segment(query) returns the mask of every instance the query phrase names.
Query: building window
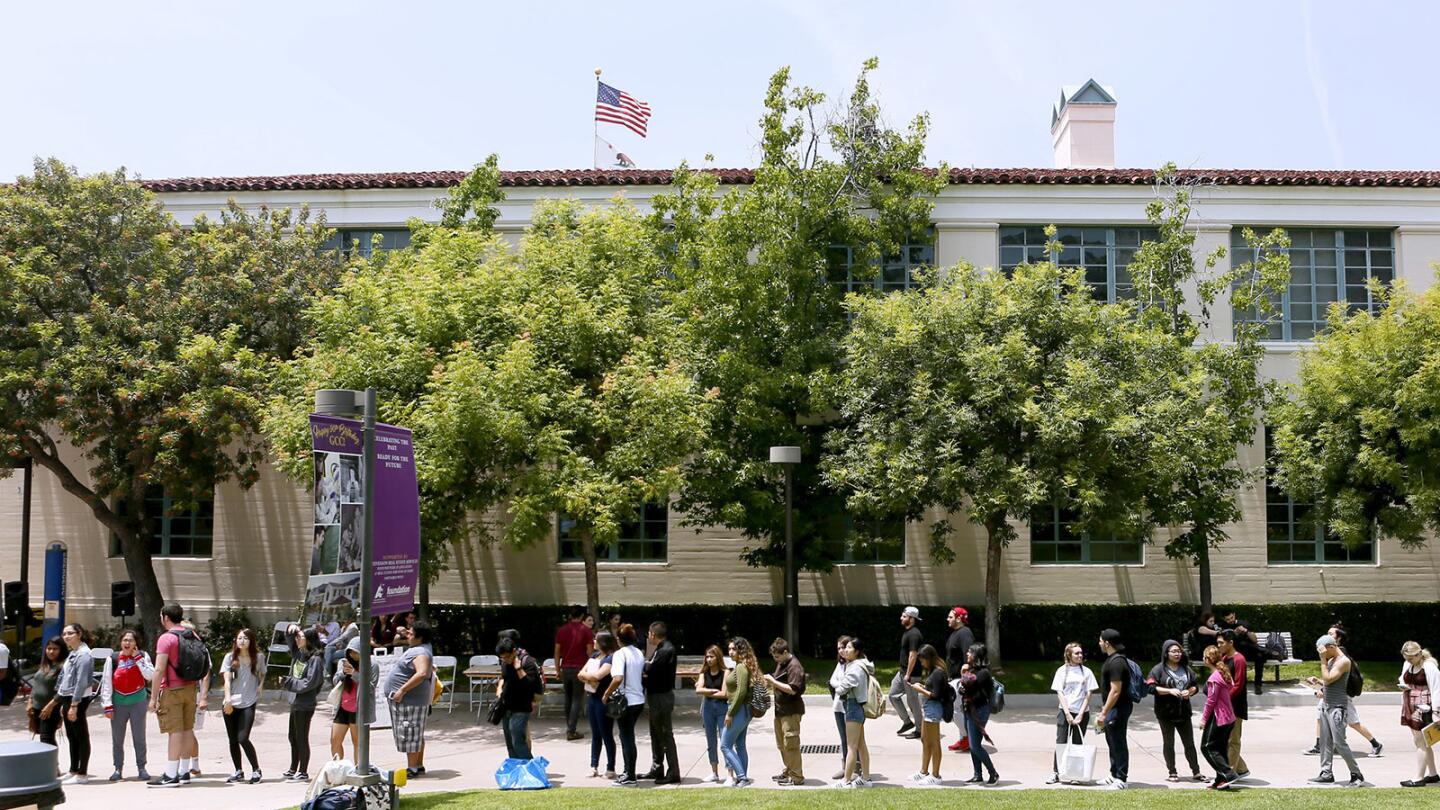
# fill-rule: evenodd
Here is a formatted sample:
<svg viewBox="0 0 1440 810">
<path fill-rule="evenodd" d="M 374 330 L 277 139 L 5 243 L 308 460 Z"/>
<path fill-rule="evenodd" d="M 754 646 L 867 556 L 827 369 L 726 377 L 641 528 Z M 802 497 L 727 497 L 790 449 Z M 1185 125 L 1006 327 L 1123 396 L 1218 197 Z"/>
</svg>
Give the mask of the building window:
<svg viewBox="0 0 1440 810">
<path fill-rule="evenodd" d="M 354 228 L 336 230 L 323 245 L 324 250 L 340 250 L 348 255 L 352 253 L 364 258 L 370 258 L 377 247 L 385 251 L 402 249 L 410 244 L 411 234 L 407 228 Z M 377 236 L 380 240 L 377 246 L 374 240 Z"/>
<path fill-rule="evenodd" d="M 1143 557 L 1142 543 L 1138 540 L 1121 540 L 1114 538 L 1094 538 L 1087 532 L 1076 532 L 1073 526 L 1075 514 L 1055 504 L 1034 511 L 1030 522 L 1031 538 L 1031 564 L 1093 564 L 1102 565 L 1125 564 L 1141 564 Z"/>
<path fill-rule="evenodd" d="M 1296 341 L 1310 340 L 1325 328 L 1328 306 L 1334 302 L 1344 302 L 1351 313 L 1362 311 L 1374 313 L 1380 308 L 1367 287 L 1371 278 L 1387 286 L 1394 280 L 1394 253 L 1392 232 L 1386 230 L 1287 229 L 1290 240 L 1291 278 L 1286 291 L 1277 303 L 1280 312 L 1270 319 L 1263 340 Z M 1242 229 L 1236 228 L 1231 231 L 1232 267 L 1255 261 L 1255 252 L 1245 241 Z M 1259 316 L 1253 310 L 1235 312 L 1236 322 L 1255 322 Z"/>
<path fill-rule="evenodd" d="M 905 564 L 905 522 L 903 518 L 879 519 L 865 522 L 863 532 L 847 509 L 843 514 L 843 518 L 821 542 L 826 560 L 834 564 L 856 564 L 901 565 Z"/>
<path fill-rule="evenodd" d="M 1097 300 L 1110 303 L 1135 297 L 1127 267 L 1142 243 L 1158 240 L 1158 230 L 1146 227 L 1058 227 L 1053 241 L 1060 242 L 1060 253 L 1048 253 L 1044 226 L 1005 226 L 1000 228 L 1000 263 L 1002 272 L 1009 273 L 1019 264 L 1053 261 L 1062 267 L 1080 267 Z"/>
<path fill-rule="evenodd" d="M 142 531 L 148 540 L 151 555 L 157 557 L 211 557 L 213 548 L 213 499 L 201 499 L 191 508 L 177 509 L 177 504 L 161 486 L 152 486 L 147 489 L 142 511 Z M 122 554 L 118 537 L 111 535 L 110 556 L 117 557 Z M 116 502 L 116 512 L 123 517 L 129 514 L 129 504 L 124 500 Z"/>
<path fill-rule="evenodd" d="M 1367 541 L 1353 548 L 1348 546 L 1325 526 L 1315 522 L 1313 505 L 1296 502 L 1273 482 L 1273 476 L 1266 476 L 1266 542 L 1268 563 L 1274 565 L 1299 564 L 1371 564 L 1375 562 L 1375 547 L 1373 541 Z M 1265 428 L 1265 447 L 1267 460 L 1274 455 L 1270 429 Z"/>
<path fill-rule="evenodd" d="M 655 504 L 645 504 L 635 520 L 623 522 L 620 526 L 618 539 L 614 542 L 597 548 L 597 559 L 624 562 L 663 562 L 667 561 L 668 537 L 668 503 Z M 576 521 L 561 513 L 558 523 L 559 562 L 582 561 L 581 539 L 573 533 Z"/>
<path fill-rule="evenodd" d="M 857 271 L 853 249 L 845 246 L 832 246 L 829 259 L 831 270 L 831 277 L 844 293 L 874 290 L 889 292 L 918 288 L 921 283 L 917 276 L 917 271 L 934 267 L 934 244 L 917 244 L 903 244 L 898 253 L 885 257 L 883 261 L 876 262 L 866 271 Z"/>
</svg>

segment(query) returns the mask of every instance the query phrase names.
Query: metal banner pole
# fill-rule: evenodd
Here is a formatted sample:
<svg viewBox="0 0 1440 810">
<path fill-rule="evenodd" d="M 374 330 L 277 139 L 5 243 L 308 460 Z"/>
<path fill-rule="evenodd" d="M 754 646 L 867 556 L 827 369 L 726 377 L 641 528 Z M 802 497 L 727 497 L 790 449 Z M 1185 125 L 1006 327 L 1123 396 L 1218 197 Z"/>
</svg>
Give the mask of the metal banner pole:
<svg viewBox="0 0 1440 810">
<path fill-rule="evenodd" d="M 371 387 L 364 390 L 363 462 L 364 492 L 363 532 L 361 571 L 361 587 L 358 626 L 360 632 L 368 635 L 370 631 L 373 591 L 374 518 L 376 390 Z M 362 779 L 370 774 L 370 730 L 375 718 L 373 703 L 378 697 L 372 694 L 370 671 L 372 665 L 370 644 L 368 638 L 360 645 L 359 681 L 357 695 L 362 716 L 356 745 L 357 773 Z"/>
</svg>

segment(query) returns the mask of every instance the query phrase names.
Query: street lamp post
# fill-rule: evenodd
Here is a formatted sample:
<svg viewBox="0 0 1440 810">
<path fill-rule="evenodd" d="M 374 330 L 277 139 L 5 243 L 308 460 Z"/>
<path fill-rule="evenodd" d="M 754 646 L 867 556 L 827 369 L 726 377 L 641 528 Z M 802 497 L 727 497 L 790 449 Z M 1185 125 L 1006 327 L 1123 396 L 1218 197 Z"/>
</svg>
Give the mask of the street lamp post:
<svg viewBox="0 0 1440 810">
<path fill-rule="evenodd" d="M 793 532 L 793 477 L 794 467 L 801 462 L 801 448 L 794 446 L 771 446 L 769 459 L 771 463 L 783 465 L 785 474 L 785 535 L 784 616 L 785 636 L 792 650 L 800 650 L 798 610 L 798 573 L 796 565 Z"/>
<path fill-rule="evenodd" d="M 358 415 L 363 418 L 363 478 L 364 496 L 360 599 L 356 625 L 362 633 L 369 633 L 373 595 L 373 558 L 375 431 L 377 402 L 375 389 L 371 387 L 361 391 L 341 389 L 322 389 L 315 393 L 315 411 L 320 414 L 353 418 Z M 378 774 L 372 772 L 370 760 L 370 728 L 374 721 L 374 698 L 370 675 L 372 663 L 370 644 L 360 643 L 357 701 L 360 712 L 356 745 L 356 782 L 362 785 L 378 782 Z"/>
</svg>

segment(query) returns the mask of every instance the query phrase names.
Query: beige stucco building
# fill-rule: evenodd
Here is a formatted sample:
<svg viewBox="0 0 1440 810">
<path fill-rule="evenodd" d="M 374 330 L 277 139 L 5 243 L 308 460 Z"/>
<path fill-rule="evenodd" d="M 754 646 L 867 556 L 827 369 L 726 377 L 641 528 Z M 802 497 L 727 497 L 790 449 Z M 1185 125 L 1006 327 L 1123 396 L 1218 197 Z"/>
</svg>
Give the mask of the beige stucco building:
<svg viewBox="0 0 1440 810">
<path fill-rule="evenodd" d="M 1295 268 L 1283 326 L 1268 345 L 1267 375 L 1290 380 L 1326 300 L 1343 300 L 1370 276 L 1400 280 L 1417 292 L 1432 285 L 1440 255 L 1440 172 L 1196 170 L 1190 176 L 1209 181 L 1196 192 L 1197 256 L 1230 244 L 1242 226 L 1287 227 L 1296 239 Z M 1151 170 L 1104 168 L 957 170 L 934 204 L 934 242 L 916 256 L 943 268 L 963 260 L 979 266 L 1005 267 L 1035 248 L 1035 228 L 1054 223 L 1070 243 L 1062 262 L 1084 264 L 1099 292 L 1113 296 L 1153 193 Z M 292 615 L 302 598 L 311 529 L 309 494 L 267 469 L 252 490 L 225 485 L 215 491 L 212 529 L 201 518 L 178 531 L 175 548 L 191 552 L 156 559 L 162 590 L 203 616 L 217 607 L 239 605 L 264 618 Z M 1244 518 L 1213 562 L 1216 602 L 1434 600 L 1440 592 L 1440 546 L 1409 552 L 1387 539 L 1372 549 L 1342 553 L 1297 525 L 1289 502 L 1262 486 L 1243 492 Z M 410 217 L 435 218 L 434 202 L 461 172 L 158 180 L 149 184 L 181 223 L 218 210 L 232 197 L 244 206 L 312 206 L 347 235 L 401 229 Z M 745 544 L 724 528 L 685 529 L 678 515 L 659 510 L 618 559 L 600 562 L 601 592 L 617 603 L 778 602 L 782 597 L 779 571 L 748 568 L 736 558 Z M 1020 526 L 1020 538 L 1007 552 L 1001 589 L 1005 602 L 1096 602 L 1197 601 L 1197 574 L 1188 564 L 1166 559 L 1158 546 L 1121 551 L 1069 537 L 1033 538 L 1030 528 Z M 943 567 L 929 562 L 923 527 L 911 526 L 903 543 L 820 574 L 801 574 L 802 603 L 981 603 L 983 592 L 983 531 L 962 525 L 954 542 L 959 560 Z M 556 540 L 522 552 L 472 546 L 455 548 L 453 566 L 430 591 L 433 602 L 558 604 L 584 601 L 583 564 L 564 558 L 558 530 Z M 45 544 L 60 539 L 70 550 L 69 611 L 84 622 L 108 616 L 109 582 L 126 578 L 123 560 L 109 555 L 109 538 L 84 507 L 45 470 L 35 471 L 31 603 L 38 605 Z M 652 193 L 664 190 L 668 172 L 585 170 L 506 173 L 500 229 L 518 236 L 537 200 L 570 196 L 597 206 L 622 193 L 643 209 Z M 1076 138 L 1109 137 L 1104 110 L 1085 109 L 1085 123 L 1056 136 L 1058 165 L 1104 162 L 1106 145 L 1077 143 Z M 0 482 L 0 578 L 14 579 L 17 572 L 21 496 L 18 476 Z M 1056 128 L 1086 102 L 1083 89 L 1056 108 Z M 1246 464 L 1261 464 L 1264 442 L 1260 432 L 1242 454 Z M 750 177 L 746 170 L 719 170 L 722 184 L 742 187 Z M 1223 313 L 1210 339 L 1225 339 L 1231 327 Z"/>
</svg>

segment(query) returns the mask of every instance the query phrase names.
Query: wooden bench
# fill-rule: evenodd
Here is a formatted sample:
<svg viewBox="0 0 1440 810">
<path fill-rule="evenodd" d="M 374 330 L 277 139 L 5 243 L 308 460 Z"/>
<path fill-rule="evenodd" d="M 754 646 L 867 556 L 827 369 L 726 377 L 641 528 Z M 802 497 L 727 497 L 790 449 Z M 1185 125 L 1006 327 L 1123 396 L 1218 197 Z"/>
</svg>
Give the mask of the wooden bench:
<svg viewBox="0 0 1440 810">
<path fill-rule="evenodd" d="M 1276 681 L 1279 681 L 1281 664 L 1295 664 L 1302 663 L 1300 659 L 1295 657 L 1291 633 L 1287 631 L 1278 631 L 1282 643 L 1284 652 L 1283 660 L 1275 660 L 1269 657 L 1258 666 L 1265 667 L 1273 667 Z M 1276 631 L 1266 632 L 1255 631 L 1254 634 L 1262 654 L 1266 652 L 1266 646 L 1270 636 Z"/>
</svg>

